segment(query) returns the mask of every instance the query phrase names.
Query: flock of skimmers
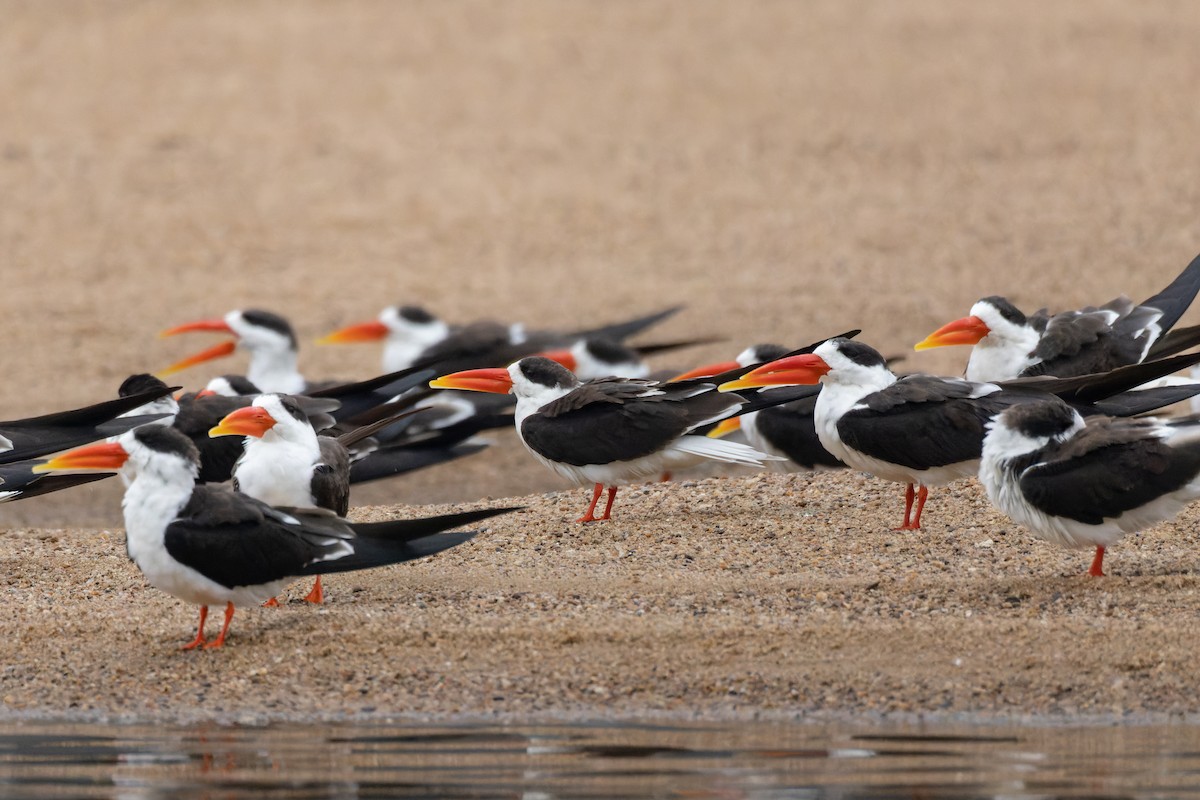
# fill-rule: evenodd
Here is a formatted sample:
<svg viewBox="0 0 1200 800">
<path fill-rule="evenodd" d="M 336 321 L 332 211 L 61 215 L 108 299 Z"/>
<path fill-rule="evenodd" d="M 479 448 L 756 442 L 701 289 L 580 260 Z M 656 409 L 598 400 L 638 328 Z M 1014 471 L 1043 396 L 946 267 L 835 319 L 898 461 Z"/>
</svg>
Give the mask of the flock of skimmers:
<svg viewBox="0 0 1200 800">
<path fill-rule="evenodd" d="M 468 540 L 473 532 L 446 533 L 516 509 L 507 507 L 367 524 L 347 522 L 350 486 L 470 455 L 488 446 L 476 434 L 509 425 L 536 460 L 573 483 L 594 488 L 581 522 L 609 519 L 619 484 L 658 479 L 704 460 L 796 470 L 850 468 L 907 485 L 902 530 L 918 530 L 929 487 L 977 475 L 997 508 L 1054 544 L 1096 548 L 1089 575 L 1101 576 L 1104 551 L 1120 537 L 1171 518 L 1200 494 L 1200 416 L 1148 417 L 1143 415 L 1200 395 L 1200 384 L 1171 376 L 1200 362 L 1200 327 L 1175 327 L 1200 289 L 1200 255 L 1168 287 L 1138 305 L 1123 297 L 1098 307 L 1025 315 L 1003 297 L 987 297 L 916 345 L 916 349 L 973 344 L 964 378 L 893 373 L 886 358 L 848 332 L 796 350 L 772 345 L 750 346 L 734 360 L 675 375 L 651 376 L 645 355 L 696 343 L 625 344 L 678 309 L 589 330 L 550 332 L 491 322 L 451 326 L 419 307 L 389 307 L 376 319 L 328 334 L 323 343 L 382 341 L 384 374 L 358 383 L 313 384 L 297 371 L 297 337 L 285 318 L 259 310 L 239 310 L 165 331 L 164 336 L 204 330 L 233 337 L 160 372 L 129 377 L 116 400 L 30 419 L 0 422 L 0 499 L 11 500 L 59 490 L 120 472 L 127 485 L 123 502 L 128 554 L 152 585 L 201 608 L 197 635 L 185 648 L 222 646 L 236 605 L 269 603 L 286 584 L 300 576 L 317 577 L 308 601 L 322 602 L 320 575 L 392 564 L 433 554 Z M 161 378 L 239 349 L 250 355 L 247 375 L 217 377 L 203 391 L 180 395 Z M 203 636 L 208 606 L 225 603 L 225 620 L 215 640 Z"/>
</svg>

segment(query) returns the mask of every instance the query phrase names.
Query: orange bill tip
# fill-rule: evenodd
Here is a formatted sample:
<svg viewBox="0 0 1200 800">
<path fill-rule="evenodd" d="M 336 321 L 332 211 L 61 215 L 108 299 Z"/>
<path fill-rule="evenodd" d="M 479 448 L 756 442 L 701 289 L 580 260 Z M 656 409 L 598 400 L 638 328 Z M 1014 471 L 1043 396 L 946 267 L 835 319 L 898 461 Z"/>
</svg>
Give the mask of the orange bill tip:
<svg viewBox="0 0 1200 800">
<path fill-rule="evenodd" d="M 384 339 L 388 335 L 389 329 L 380 321 L 370 321 L 347 326 L 318 339 L 316 343 L 320 345 L 335 344 L 344 344 L 376 341 Z"/>
<path fill-rule="evenodd" d="M 72 471 L 115 471 L 121 468 L 128 459 L 128 454 L 120 444 L 115 442 L 103 442 L 70 450 L 33 467 L 32 471 L 36 473 Z"/>
<path fill-rule="evenodd" d="M 509 392 L 512 387 L 511 377 L 506 369 L 497 368 L 469 370 L 450 374 L 430 381 L 430 388 L 452 389 L 505 394 Z"/>
<path fill-rule="evenodd" d="M 276 424 L 276 420 L 264 408 L 256 406 L 250 406 L 233 411 L 227 415 L 215 426 L 208 431 L 209 437 L 229 436 L 233 435 L 260 438 Z"/>
<path fill-rule="evenodd" d="M 229 355 L 235 351 L 237 343 L 234 339 L 219 344 L 181 360 L 154 374 L 160 378 L 169 376 L 195 365 L 211 360 Z"/>
<path fill-rule="evenodd" d="M 821 377 L 830 372 L 830 367 L 821 357 L 814 354 L 802 354 L 781 359 L 764 364 L 736 380 L 725 383 L 718 387 L 720 391 L 788 385 L 809 385 L 818 383 Z"/>
<path fill-rule="evenodd" d="M 979 317 L 969 316 L 948 323 L 932 333 L 913 347 L 918 351 L 944 346 L 965 345 L 975 345 L 990 333 L 990 329 Z"/>
<path fill-rule="evenodd" d="M 223 319 L 207 319 L 187 323 L 159 332 L 160 339 L 188 332 L 220 332 L 230 334 L 235 333 Z"/>
</svg>

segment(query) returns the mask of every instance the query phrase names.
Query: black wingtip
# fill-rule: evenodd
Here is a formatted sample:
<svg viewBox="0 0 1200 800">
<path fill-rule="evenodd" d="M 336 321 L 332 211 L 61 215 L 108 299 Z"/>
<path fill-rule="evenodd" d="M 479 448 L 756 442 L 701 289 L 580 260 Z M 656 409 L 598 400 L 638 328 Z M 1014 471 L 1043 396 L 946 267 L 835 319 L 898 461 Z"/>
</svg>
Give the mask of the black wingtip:
<svg viewBox="0 0 1200 800">
<path fill-rule="evenodd" d="M 1184 354 L 1167 358 L 1119 367 L 1104 373 L 1098 373 L 1068 378 L 1058 378 L 1043 376 L 1002 381 L 999 385 L 1042 390 L 1055 394 L 1064 400 L 1091 403 L 1131 390 L 1146 383 L 1200 363 L 1200 352 Z"/>
<path fill-rule="evenodd" d="M 1182 401 L 1188 400 L 1200 394 L 1200 383 L 1186 385 L 1161 387 L 1124 392 L 1094 403 L 1093 408 L 1109 416 L 1125 417 L 1136 416 L 1153 412 Z"/>
<path fill-rule="evenodd" d="M 1163 290 L 1142 302 L 1140 305 L 1156 308 L 1163 313 L 1158 322 L 1164 332 L 1170 330 L 1184 314 L 1200 290 L 1200 255 L 1197 255 L 1179 275 Z"/>
<path fill-rule="evenodd" d="M 111 472 L 76 474 L 37 474 L 32 472 L 32 464 L 22 463 L 0 467 L 0 474 L 4 481 L 0 485 L 0 502 L 10 502 L 42 495 L 109 478 L 116 474 Z M 6 491 L 14 494 L 5 496 Z"/>
<path fill-rule="evenodd" d="M 24 419 L 0 421 L 0 427 L 9 427 L 32 428 L 48 425 L 67 426 L 83 426 L 100 424 L 180 389 L 177 387 L 164 386 L 79 408 Z"/>
<path fill-rule="evenodd" d="M 164 387 L 99 403 L 86 407 L 29 418 L 0 422 L 0 435 L 12 441 L 13 447 L 0 454 L 0 464 L 8 464 L 79 446 L 98 439 L 120 434 L 133 427 L 160 418 L 165 415 L 145 415 L 134 418 L 117 418 L 122 414 L 168 394 L 179 387 Z"/>
<path fill-rule="evenodd" d="M 396 447 L 386 447 L 370 453 L 351 464 L 350 483 L 354 485 L 392 477 L 459 459 L 487 449 L 488 443 L 463 443 L 447 446 L 403 445 Z"/>
<path fill-rule="evenodd" d="M 391 408 L 392 413 L 387 414 L 372 422 L 360 425 L 349 430 L 341 432 L 337 436 L 338 441 L 345 446 L 349 447 L 369 437 L 402 419 L 424 412 L 426 408 L 405 408 L 399 411 L 395 411 L 395 406 L 388 404 Z"/>
<path fill-rule="evenodd" d="M 861 329 L 851 329 L 851 330 L 814 342 L 806 346 L 790 352 L 781 357 L 783 358 L 812 353 L 819 346 L 832 339 L 853 339 L 861 333 Z"/>
<path fill-rule="evenodd" d="M 473 531 L 449 533 L 445 531 L 515 511 L 522 510 L 524 506 L 508 506 L 475 510 L 408 520 L 395 520 L 377 523 L 360 523 L 351 525 L 357 536 L 353 541 L 353 553 L 337 559 L 311 562 L 296 574 L 303 575 L 323 574 L 354 571 L 400 563 L 436 554 L 473 538 L 479 532 Z"/>
<path fill-rule="evenodd" d="M 684 309 L 684 305 L 677 305 L 651 314 L 624 322 L 616 323 L 592 329 L 578 331 L 568 334 L 568 338 L 574 339 L 599 337 L 620 341 L 631 337 L 638 333 L 663 321 Z"/>
<path fill-rule="evenodd" d="M 435 377 L 434 371 L 422 366 L 414 366 L 406 369 L 381 375 L 362 381 L 342 384 L 306 393 L 309 397 L 330 398 L 338 400 L 342 405 L 334 415 L 339 421 L 347 419 L 384 403 L 396 396 L 416 387 L 424 385 L 430 378 Z"/>
<path fill-rule="evenodd" d="M 332 574 L 393 565 L 431 556 L 467 542 L 477 535 L 476 531 L 452 533 L 439 533 L 414 539 L 400 540 L 381 538 L 361 538 L 354 540 L 354 553 L 334 560 L 311 562 L 299 571 L 298 575 Z"/>
<path fill-rule="evenodd" d="M 1156 360 L 1178 354 L 1193 347 L 1200 345 L 1200 324 L 1171 330 L 1154 342 L 1147 352 L 1145 360 Z"/>
<path fill-rule="evenodd" d="M 746 401 L 732 416 L 738 416 L 776 406 L 783 405 L 817 395 L 821 390 L 821 385 L 797 385 L 757 389 L 737 390 L 733 393 L 737 394 Z"/>
<path fill-rule="evenodd" d="M 493 517 L 525 509 L 523 505 L 479 509 L 407 520 L 397 520 L 375 523 L 358 523 L 351 526 L 359 536 L 370 537 L 395 538 L 410 540 L 471 524 Z"/>
</svg>

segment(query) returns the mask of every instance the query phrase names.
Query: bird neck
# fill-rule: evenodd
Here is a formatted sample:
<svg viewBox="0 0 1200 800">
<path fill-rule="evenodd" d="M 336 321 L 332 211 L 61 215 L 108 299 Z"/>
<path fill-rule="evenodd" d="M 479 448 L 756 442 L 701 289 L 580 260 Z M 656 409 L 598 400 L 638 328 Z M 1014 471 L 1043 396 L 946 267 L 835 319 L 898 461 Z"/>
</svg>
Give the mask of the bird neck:
<svg viewBox="0 0 1200 800">
<path fill-rule="evenodd" d="M 407 328 L 401 333 L 395 333 L 388 336 L 385 342 L 383 354 L 383 369 L 385 373 L 406 369 L 418 361 L 425 350 L 445 340 L 450 334 L 448 323 L 438 320 L 421 326 Z"/>
<path fill-rule="evenodd" d="M 317 436 L 311 427 L 285 424 L 277 424 L 259 437 L 247 437 L 244 442 L 244 451 L 247 457 L 264 457 L 281 458 L 286 451 L 288 459 L 293 459 L 300 453 L 309 458 L 303 465 L 307 466 L 321 454 Z"/>
<path fill-rule="evenodd" d="M 140 472 L 130 483 L 125 493 L 122 504 L 126 528 L 127 550 L 130 557 L 136 561 L 149 550 L 161 546 L 167 525 L 177 517 L 190 498 L 195 485 L 195 474 L 182 470 L 169 469 Z"/>
<path fill-rule="evenodd" d="M 293 350 L 279 351 L 254 350 L 251 355 L 249 368 L 246 377 L 263 392 L 294 394 L 302 392 L 307 383 L 298 370 L 298 354 Z"/>
<path fill-rule="evenodd" d="M 1014 379 L 1039 360 L 1032 355 L 1040 340 L 1040 333 L 1031 327 L 1007 324 L 994 330 L 972 347 L 965 374 L 968 380 L 979 382 L 989 382 Z"/>
<path fill-rule="evenodd" d="M 515 424 L 519 428 L 524 419 L 550 403 L 563 397 L 579 387 L 558 387 L 534 386 L 532 391 L 524 391 L 520 393 L 514 393 L 516 398 L 516 407 L 514 413 Z"/>
<path fill-rule="evenodd" d="M 247 441 L 243 455 L 235 465 L 233 474 L 238 490 L 270 505 L 309 507 L 314 505 L 311 493 L 312 470 L 320 455 L 315 435 L 311 445 L 280 439 L 268 440 L 269 430 L 264 437 Z"/>
<path fill-rule="evenodd" d="M 821 379 L 822 387 L 817 397 L 814 409 L 814 418 L 817 423 L 819 432 L 822 428 L 835 429 L 838 420 L 869 395 L 887 388 L 896 382 L 897 378 L 890 370 L 880 368 L 862 371 L 852 379 L 846 376 L 831 372 Z"/>
</svg>

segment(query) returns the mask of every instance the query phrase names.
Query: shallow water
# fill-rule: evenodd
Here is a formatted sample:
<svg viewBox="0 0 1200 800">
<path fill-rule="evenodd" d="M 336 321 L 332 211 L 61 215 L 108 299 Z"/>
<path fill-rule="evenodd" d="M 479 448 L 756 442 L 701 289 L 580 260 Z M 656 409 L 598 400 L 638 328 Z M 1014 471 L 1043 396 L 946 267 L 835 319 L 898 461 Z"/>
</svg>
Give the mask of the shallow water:
<svg viewBox="0 0 1200 800">
<path fill-rule="evenodd" d="M 907 727 L 750 723 L 666 725 L 627 723 L 508 725 L 471 724 L 390 726 L 281 724 L 264 727 L 13 723 L 0 728 L 0 798 L 263 798 L 498 797 L 527 799 L 644 797 L 681 798 L 919 798 L 1168 797 L 1200 795 L 1200 728 L 1191 726 L 1105 727 Z"/>
</svg>

